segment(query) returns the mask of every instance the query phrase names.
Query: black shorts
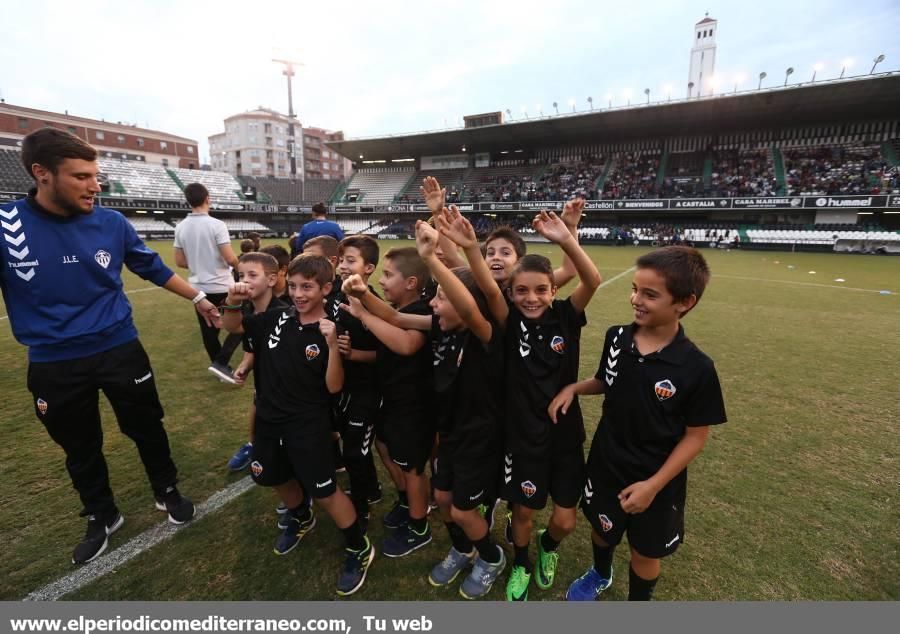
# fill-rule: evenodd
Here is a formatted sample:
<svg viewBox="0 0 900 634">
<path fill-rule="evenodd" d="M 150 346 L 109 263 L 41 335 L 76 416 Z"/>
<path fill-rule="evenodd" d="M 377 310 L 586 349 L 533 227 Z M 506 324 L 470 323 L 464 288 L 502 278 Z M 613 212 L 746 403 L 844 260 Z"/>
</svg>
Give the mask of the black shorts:
<svg viewBox="0 0 900 634">
<path fill-rule="evenodd" d="M 623 535 L 627 534 L 630 546 L 640 554 L 649 558 L 661 558 L 673 554 L 684 540 L 684 511 L 686 496 L 686 476 L 678 477 L 657 494 L 650 506 L 642 513 L 628 514 L 623 511 L 617 494 L 625 487 L 591 469 L 585 484 L 581 505 L 582 510 L 596 533 L 611 547 L 620 543 Z"/>
<path fill-rule="evenodd" d="M 255 483 L 262 486 L 278 486 L 294 479 L 299 481 L 305 491 L 315 498 L 328 497 L 337 491 L 330 430 L 325 425 L 320 429 L 311 430 L 299 424 L 288 423 L 275 425 L 258 421 L 256 426 L 251 465 L 251 474 Z"/>
<path fill-rule="evenodd" d="M 342 394 L 336 411 L 337 421 L 337 429 L 341 435 L 343 455 L 351 459 L 367 456 L 371 450 L 374 443 L 378 401 L 377 396 L 372 392 L 366 391 L 352 393 L 346 392 Z"/>
<path fill-rule="evenodd" d="M 442 435 L 436 457 L 432 464 L 433 469 L 431 483 L 435 490 L 452 492 L 452 505 L 461 510 L 473 510 L 481 504 L 492 503 L 496 498 L 499 489 L 501 453 L 472 456 L 454 450 L 454 446 Z"/>
<path fill-rule="evenodd" d="M 387 445 L 391 460 L 403 471 L 423 474 L 435 443 L 435 429 L 432 415 L 418 403 L 404 403 L 384 402 L 377 416 L 381 422 L 383 436 L 379 436 Z"/>
<path fill-rule="evenodd" d="M 567 508 L 575 508 L 580 498 L 586 477 L 583 448 L 579 446 L 562 453 L 551 453 L 547 455 L 535 457 L 524 454 L 507 454 L 504 459 L 504 486 L 503 493 L 506 500 L 513 504 L 521 504 L 528 508 L 538 510 L 546 506 L 548 494 L 556 506 Z"/>
</svg>

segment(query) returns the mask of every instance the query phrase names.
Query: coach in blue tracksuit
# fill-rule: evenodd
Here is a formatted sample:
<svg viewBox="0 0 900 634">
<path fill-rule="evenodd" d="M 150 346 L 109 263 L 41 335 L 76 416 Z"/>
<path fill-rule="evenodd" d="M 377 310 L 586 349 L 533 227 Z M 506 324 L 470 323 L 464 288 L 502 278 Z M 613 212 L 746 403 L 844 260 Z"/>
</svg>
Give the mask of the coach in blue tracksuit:
<svg viewBox="0 0 900 634">
<path fill-rule="evenodd" d="M 194 505 L 176 489 L 177 471 L 172 460 L 153 372 L 132 320 L 131 307 L 122 290 L 121 271 L 123 264 L 137 275 L 189 300 L 210 321 L 219 319 L 216 307 L 164 264 L 159 256 L 144 245 L 131 225 L 119 212 L 93 205 L 99 191 L 97 151 L 76 136 L 49 127 L 28 135 L 22 142 L 22 161 L 37 185 L 26 198 L 0 206 L 0 285 L 15 339 L 29 348 L 28 387 L 34 398 L 35 412 L 53 440 L 65 450 L 67 470 L 83 504 L 82 515 L 89 517 L 85 538 L 74 548 L 72 563 L 86 563 L 106 549 L 108 536 L 124 522 L 115 505 L 103 450 L 97 390 L 103 390 L 113 407 L 120 429 L 135 442 L 152 487 L 157 508 L 167 512 L 172 523 L 182 523 L 194 517 Z"/>
</svg>

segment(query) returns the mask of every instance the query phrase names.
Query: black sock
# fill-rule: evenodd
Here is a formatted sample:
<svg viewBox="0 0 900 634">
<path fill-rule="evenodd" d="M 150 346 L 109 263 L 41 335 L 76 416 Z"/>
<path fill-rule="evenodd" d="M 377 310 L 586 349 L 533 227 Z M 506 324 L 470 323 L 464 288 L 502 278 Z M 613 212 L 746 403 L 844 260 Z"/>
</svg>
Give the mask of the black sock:
<svg viewBox="0 0 900 634">
<path fill-rule="evenodd" d="M 480 558 L 488 564 L 494 564 L 499 562 L 501 558 L 501 552 L 498 546 L 492 543 L 489 532 L 484 537 L 478 540 L 473 540 L 473 543 L 478 552 Z"/>
<path fill-rule="evenodd" d="M 303 522 L 308 521 L 311 517 L 312 513 L 311 506 L 306 499 L 295 508 L 289 509 L 289 513 L 300 521 Z"/>
<path fill-rule="evenodd" d="M 472 552 L 473 545 L 460 526 L 452 522 L 445 522 L 453 547 L 459 552 L 463 554 L 468 554 Z"/>
<path fill-rule="evenodd" d="M 594 562 L 594 568 L 604 579 L 609 579 L 612 573 L 612 564 L 615 547 L 606 546 L 602 547 L 592 542 Z"/>
<path fill-rule="evenodd" d="M 410 517 L 409 521 L 409 525 L 412 530 L 416 533 L 420 535 L 425 534 L 429 527 L 426 517 L 416 518 Z"/>
<path fill-rule="evenodd" d="M 629 567 L 629 592 L 628 601 L 650 601 L 658 579 L 648 580 L 643 579 L 636 574 L 633 568 Z"/>
<path fill-rule="evenodd" d="M 531 573 L 533 568 L 529 556 L 528 545 L 521 547 L 514 544 L 514 550 L 515 556 L 514 565 L 521 566 L 529 573 Z"/>
<path fill-rule="evenodd" d="M 364 534 L 358 520 L 356 520 L 349 526 L 341 530 L 344 535 L 347 550 L 360 551 L 366 549 L 367 543 Z"/>
<path fill-rule="evenodd" d="M 409 505 L 408 499 L 406 491 L 398 491 L 398 500 L 401 506 L 408 507 Z"/>
<path fill-rule="evenodd" d="M 549 530 L 545 530 L 541 536 L 541 544 L 544 551 L 549 552 L 553 552 L 557 550 L 560 544 L 561 543 L 551 537 Z"/>
</svg>

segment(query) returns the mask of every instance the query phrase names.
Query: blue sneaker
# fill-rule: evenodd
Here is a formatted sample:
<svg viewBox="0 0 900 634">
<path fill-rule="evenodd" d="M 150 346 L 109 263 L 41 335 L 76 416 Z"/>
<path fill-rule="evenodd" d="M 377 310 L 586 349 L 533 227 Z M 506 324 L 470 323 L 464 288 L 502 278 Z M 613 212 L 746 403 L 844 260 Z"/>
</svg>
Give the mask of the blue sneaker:
<svg viewBox="0 0 900 634">
<path fill-rule="evenodd" d="M 228 462 L 228 467 L 230 471 L 235 472 L 241 471 L 250 465 L 252 454 L 252 443 L 248 442 L 240 447 L 231 458 Z"/>
<path fill-rule="evenodd" d="M 613 576 L 611 567 L 609 579 L 603 578 L 592 566 L 586 573 L 572 582 L 567 591 L 565 597 L 567 601 L 593 601 L 597 599 L 602 592 L 610 587 Z"/>
<path fill-rule="evenodd" d="M 424 532 L 420 534 L 413 530 L 411 526 L 408 524 L 398 529 L 394 534 L 385 539 L 382 549 L 383 554 L 388 557 L 395 558 L 403 557 L 432 542 L 432 535 L 429 524 L 427 524 Z"/>
<path fill-rule="evenodd" d="M 383 518 L 383 523 L 386 528 L 393 529 L 397 529 L 408 524 L 409 522 L 409 507 L 397 500 L 392 508 Z"/>
</svg>

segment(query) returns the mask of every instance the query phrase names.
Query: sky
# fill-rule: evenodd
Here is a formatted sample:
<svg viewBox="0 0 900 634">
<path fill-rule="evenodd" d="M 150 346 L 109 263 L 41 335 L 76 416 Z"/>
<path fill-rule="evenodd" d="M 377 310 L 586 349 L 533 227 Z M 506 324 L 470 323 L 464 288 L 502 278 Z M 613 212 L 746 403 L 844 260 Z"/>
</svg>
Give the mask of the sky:
<svg viewBox="0 0 900 634">
<path fill-rule="evenodd" d="M 303 61 L 294 79 L 294 107 L 303 125 L 342 131 L 351 138 L 460 127 L 463 115 L 510 109 L 513 118 L 551 112 L 556 101 L 561 112 L 588 108 L 587 96 L 600 108 L 611 94 L 613 105 L 645 100 L 644 88 L 651 88 L 650 100 L 665 99 L 665 85 L 672 85 L 672 98 L 685 97 L 694 24 L 708 14 L 718 20 L 716 70 L 724 90 L 733 90 L 736 75 L 748 77 L 738 88 L 755 89 L 760 71 L 768 72 L 762 87 L 781 86 L 787 66 L 796 68 L 790 82 L 809 82 L 815 64 L 822 64 L 818 79 L 838 77 L 844 59 L 854 60 L 846 75 L 869 73 L 875 56 L 886 55 L 877 71 L 900 70 L 900 4 L 897 0 L 705 2 L 690 1 L 644 2 L 493 0 L 347 2 L 342 0 L 310 1 L 81 0 L 74 2 L 31 0 L 2 8 L 3 36 L 0 40 L 0 97 L 13 104 L 112 121 L 122 121 L 197 139 L 204 162 L 208 156 L 208 135 L 223 131 L 223 118 L 261 106 L 287 112 L 287 84 L 273 56 Z"/>
</svg>

